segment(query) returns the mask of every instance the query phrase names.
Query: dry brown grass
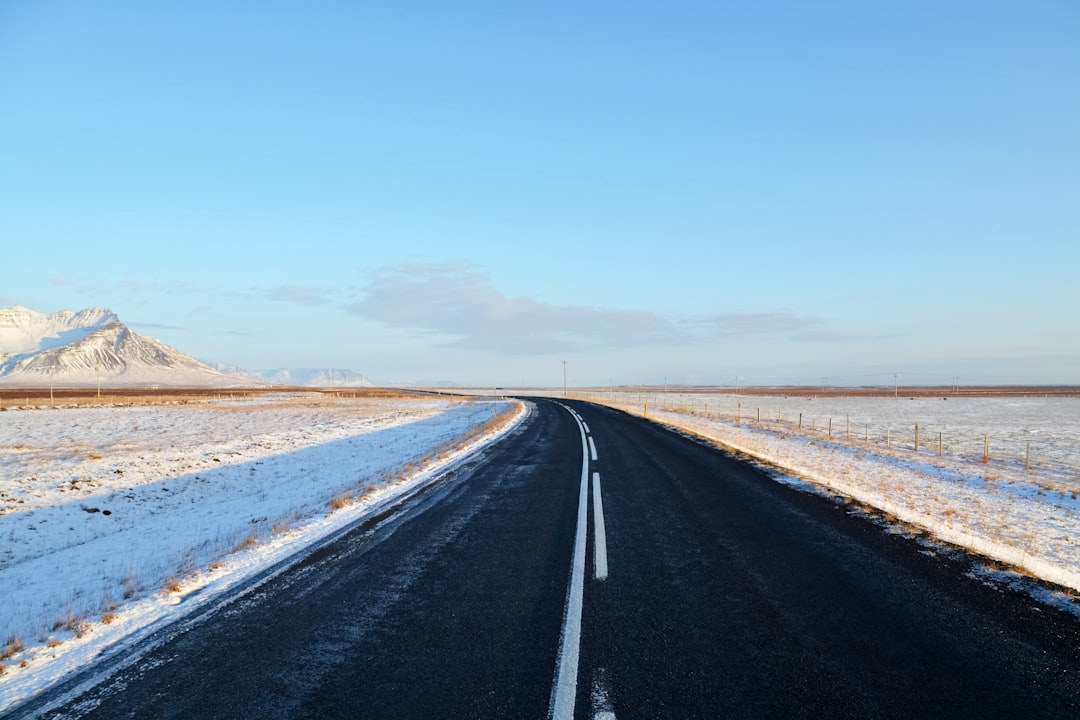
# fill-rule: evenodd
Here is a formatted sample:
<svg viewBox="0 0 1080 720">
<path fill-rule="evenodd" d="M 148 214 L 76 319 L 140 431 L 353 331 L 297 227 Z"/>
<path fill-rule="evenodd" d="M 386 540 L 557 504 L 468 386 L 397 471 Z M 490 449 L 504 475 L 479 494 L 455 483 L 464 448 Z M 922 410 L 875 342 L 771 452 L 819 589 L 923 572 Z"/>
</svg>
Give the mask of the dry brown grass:
<svg viewBox="0 0 1080 720">
<path fill-rule="evenodd" d="M 237 552 L 253 548 L 258 542 L 257 536 L 253 534 L 249 534 L 237 543 L 232 552 Z"/>
<path fill-rule="evenodd" d="M 56 626 L 54 626 L 54 630 L 61 627 L 66 630 L 74 633 L 77 638 L 82 638 L 87 629 L 87 625 L 85 619 L 82 615 L 76 615 L 73 611 L 69 611 L 67 618 Z"/>
<path fill-rule="evenodd" d="M 628 386 L 619 389 L 624 394 L 657 394 L 663 392 L 674 394 L 734 394 L 748 396 L 828 397 L 893 397 L 896 393 L 902 398 L 923 397 L 1080 397 L 1080 388 L 1074 385 L 1048 386 L 1035 385 L 989 386 L 926 386 L 895 386 L 890 384 L 883 386 L 792 386 L 788 385 L 770 386 L 709 386 L 671 385 L 665 390 L 664 386 Z M 599 388 L 580 388 L 575 391 L 577 395 L 594 392 L 600 397 L 611 389 Z"/>
<path fill-rule="evenodd" d="M 9 659 L 19 652 L 22 652 L 24 646 L 22 640 L 17 636 L 12 636 L 8 638 L 0 652 L 0 660 L 5 660 Z"/>
<path fill-rule="evenodd" d="M 139 590 L 139 584 L 134 570 L 134 566 L 130 564 L 129 570 L 123 581 L 124 590 L 123 595 L 123 599 L 129 599 L 135 596 Z"/>
<path fill-rule="evenodd" d="M 111 624 L 119 616 L 115 613 L 107 612 L 102 615 L 101 622 L 105 624 Z"/>
<path fill-rule="evenodd" d="M 99 399 L 96 387 L 61 388 L 51 389 L 46 387 L 0 388 L 0 407 L 28 405 L 38 406 L 50 404 L 50 391 L 55 405 L 74 406 L 111 404 L 133 405 L 180 404 L 216 399 L 232 399 L 257 398 L 269 395 L 316 393 L 328 399 L 386 399 L 431 397 L 425 393 L 383 388 L 343 388 L 339 389 L 302 387 L 246 388 L 103 388 Z"/>
<path fill-rule="evenodd" d="M 347 491 L 329 500 L 329 504 L 332 510 L 340 510 L 353 505 L 354 499 L 351 493 Z"/>
<path fill-rule="evenodd" d="M 165 589 L 166 593 L 175 593 L 179 592 L 181 588 L 179 580 L 177 576 L 170 576 L 166 581 Z"/>
</svg>

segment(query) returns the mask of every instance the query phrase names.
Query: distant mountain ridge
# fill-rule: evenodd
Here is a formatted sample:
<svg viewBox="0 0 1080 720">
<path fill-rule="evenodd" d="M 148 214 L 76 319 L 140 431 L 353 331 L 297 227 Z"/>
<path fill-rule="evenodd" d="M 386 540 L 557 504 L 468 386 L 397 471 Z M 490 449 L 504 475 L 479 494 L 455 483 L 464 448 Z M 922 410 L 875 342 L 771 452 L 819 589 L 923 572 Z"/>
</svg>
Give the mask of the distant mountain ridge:
<svg viewBox="0 0 1080 720">
<path fill-rule="evenodd" d="M 347 369 L 309 368 L 295 368 L 291 369 L 279 369 L 258 371 L 259 376 L 270 383 L 286 385 L 320 387 L 374 387 L 372 381 L 364 375 Z"/>
<path fill-rule="evenodd" d="M 0 385 L 47 385 L 90 386 L 99 382 L 114 386 L 226 387 L 254 384 L 251 380 L 223 373 L 156 339 L 136 333 L 125 326 L 110 309 L 95 307 L 76 312 L 41 313 L 17 305 L 10 308 L 0 308 Z"/>
<path fill-rule="evenodd" d="M 230 365 L 211 363 L 213 367 L 221 372 L 237 375 L 262 382 L 278 385 L 309 387 L 375 387 L 374 383 L 366 376 L 349 369 L 331 368 L 282 368 L 259 370 L 249 370 Z"/>
<path fill-rule="evenodd" d="M 132 331 L 108 308 L 94 307 L 75 312 L 67 310 L 46 314 L 17 305 L 0 309 L 0 386 L 92 386 L 100 382 L 111 386 L 222 387 L 278 385 L 316 387 L 374 387 L 366 376 L 348 369 L 312 368 L 282 368 L 260 371 L 248 371 L 232 366 L 202 362 L 156 339 Z"/>
</svg>

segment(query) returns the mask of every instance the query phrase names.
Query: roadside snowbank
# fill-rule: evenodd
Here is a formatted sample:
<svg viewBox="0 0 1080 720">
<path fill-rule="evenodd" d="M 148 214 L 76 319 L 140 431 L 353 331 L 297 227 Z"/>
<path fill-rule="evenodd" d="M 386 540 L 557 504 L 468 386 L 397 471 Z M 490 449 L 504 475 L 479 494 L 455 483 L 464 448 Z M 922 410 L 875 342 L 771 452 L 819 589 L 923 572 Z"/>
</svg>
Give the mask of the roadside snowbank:
<svg viewBox="0 0 1080 720">
<path fill-rule="evenodd" d="M 1076 592 L 1080 587 L 1080 398 L 987 398 L 952 400 L 837 397 L 833 398 L 745 397 L 695 394 L 597 395 L 588 399 L 639 414 L 647 411 L 648 418 L 700 436 L 766 464 L 778 481 L 810 484 L 852 498 L 945 541 Z M 980 457 L 988 435 L 997 443 L 985 465 Z M 1026 453 L 1031 438 L 1038 438 L 1036 462 L 1030 462 Z M 921 422 L 922 444 L 916 451 L 913 430 Z"/>
<path fill-rule="evenodd" d="M 525 415 L 524 405 L 512 401 L 325 398 L 314 393 L 247 400 L 216 401 L 170 407 L 79 408 L 54 411 L 6 411 L 0 414 L 0 611 L 0 711 L 32 695 L 120 643 L 132 641 L 201 606 L 228 590 L 433 478 L 440 470 L 504 433 Z"/>
</svg>

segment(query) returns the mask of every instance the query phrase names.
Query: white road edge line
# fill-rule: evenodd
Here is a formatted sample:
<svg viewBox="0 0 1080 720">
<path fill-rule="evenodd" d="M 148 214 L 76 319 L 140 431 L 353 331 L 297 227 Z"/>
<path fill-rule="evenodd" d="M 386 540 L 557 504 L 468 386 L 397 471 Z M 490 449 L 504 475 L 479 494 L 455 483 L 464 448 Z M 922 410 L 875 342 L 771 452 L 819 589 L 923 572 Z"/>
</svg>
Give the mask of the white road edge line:
<svg viewBox="0 0 1080 720">
<path fill-rule="evenodd" d="M 592 462 L 597 460 L 597 454 L 595 445 L 592 437 L 590 435 L 588 438 L 588 443 Z"/>
<path fill-rule="evenodd" d="M 571 582 L 568 590 L 555 677 L 552 693 L 549 717 L 553 720 L 573 720 L 576 696 L 583 599 L 585 555 L 587 536 L 588 478 L 588 457 L 586 434 L 580 418 L 571 410 L 578 422 L 581 435 L 583 457 L 576 531 L 572 564 Z"/>
<path fill-rule="evenodd" d="M 586 433 L 591 433 L 591 432 L 588 425 L 582 419 L 582 425 Z"/>
<path fill-rule="evenodd" d="M 606 580 L 608 575 L 606 536 L 602 500 L 600 477 L 599 472 L 593 472 L 594 542 L 595 580 Z"/>
</svg>

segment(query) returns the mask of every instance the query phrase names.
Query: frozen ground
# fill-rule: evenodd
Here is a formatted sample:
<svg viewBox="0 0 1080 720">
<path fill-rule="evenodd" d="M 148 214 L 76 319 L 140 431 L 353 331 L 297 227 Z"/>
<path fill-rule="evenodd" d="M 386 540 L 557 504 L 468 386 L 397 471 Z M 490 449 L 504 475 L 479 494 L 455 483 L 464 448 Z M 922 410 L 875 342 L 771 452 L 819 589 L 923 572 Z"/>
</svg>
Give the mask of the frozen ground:
<svg viewBox="0 0 1080 720">
<path fill-rule="evenodd" d="M 0 420 L 0 712 L 118 644 L 146 634 L 178 614 L 189 612 L 230 588 L 424 482 L 457 458 L 489 441 L 521 417 L 523 406 L 509 402 L 402 399 L 341 399 L 310 393 L 158 406 L 4 410 Z"/>
<path fill-rule="evenodd" d="M 595 393 L 589 399 L 641 414 L 648 403 L 648 417 L 719 442 L 765 463 L 777 480 L 811 486 L 852 498 L 900 521 L 897 526 L 913 526 L 943 540 L 1069 589 L 1080 589 L 1080 398 L 930 398 L 736 396 L 732 395 Z M 915 425 L 919 427 L 918 452 L 915 443 Z"/>
<path fill-rule="evenodd" d="M 493 411 L 511 410 L 518 419 L 525 410 L 507 403 L 326 398 L 313 394 L 156 407 L 11 410 L 0 413 L 0 652 L 0 712 L 102 654 L 144 636 L 183 613 L 213 605 L 215 597 L 420 484 L 463 453 L 491 438 Z M 1067 588 L 1080 588 L 1080 398 L 870 398 L 598 393 L 585 398 L 613 405 L 648 417 L 712 439 L 762 462 L 777 480 L 851 498 L 879 510 L 899 528 L 919 528 L 940 539 Z M 1045 592 L 1042 599 L 1068 605 L 1067 597 Z M 988 562 L 983 577 L 1005 577 Z M 915 423 L 921 433 L 915 452 Z"/>
</svg>

